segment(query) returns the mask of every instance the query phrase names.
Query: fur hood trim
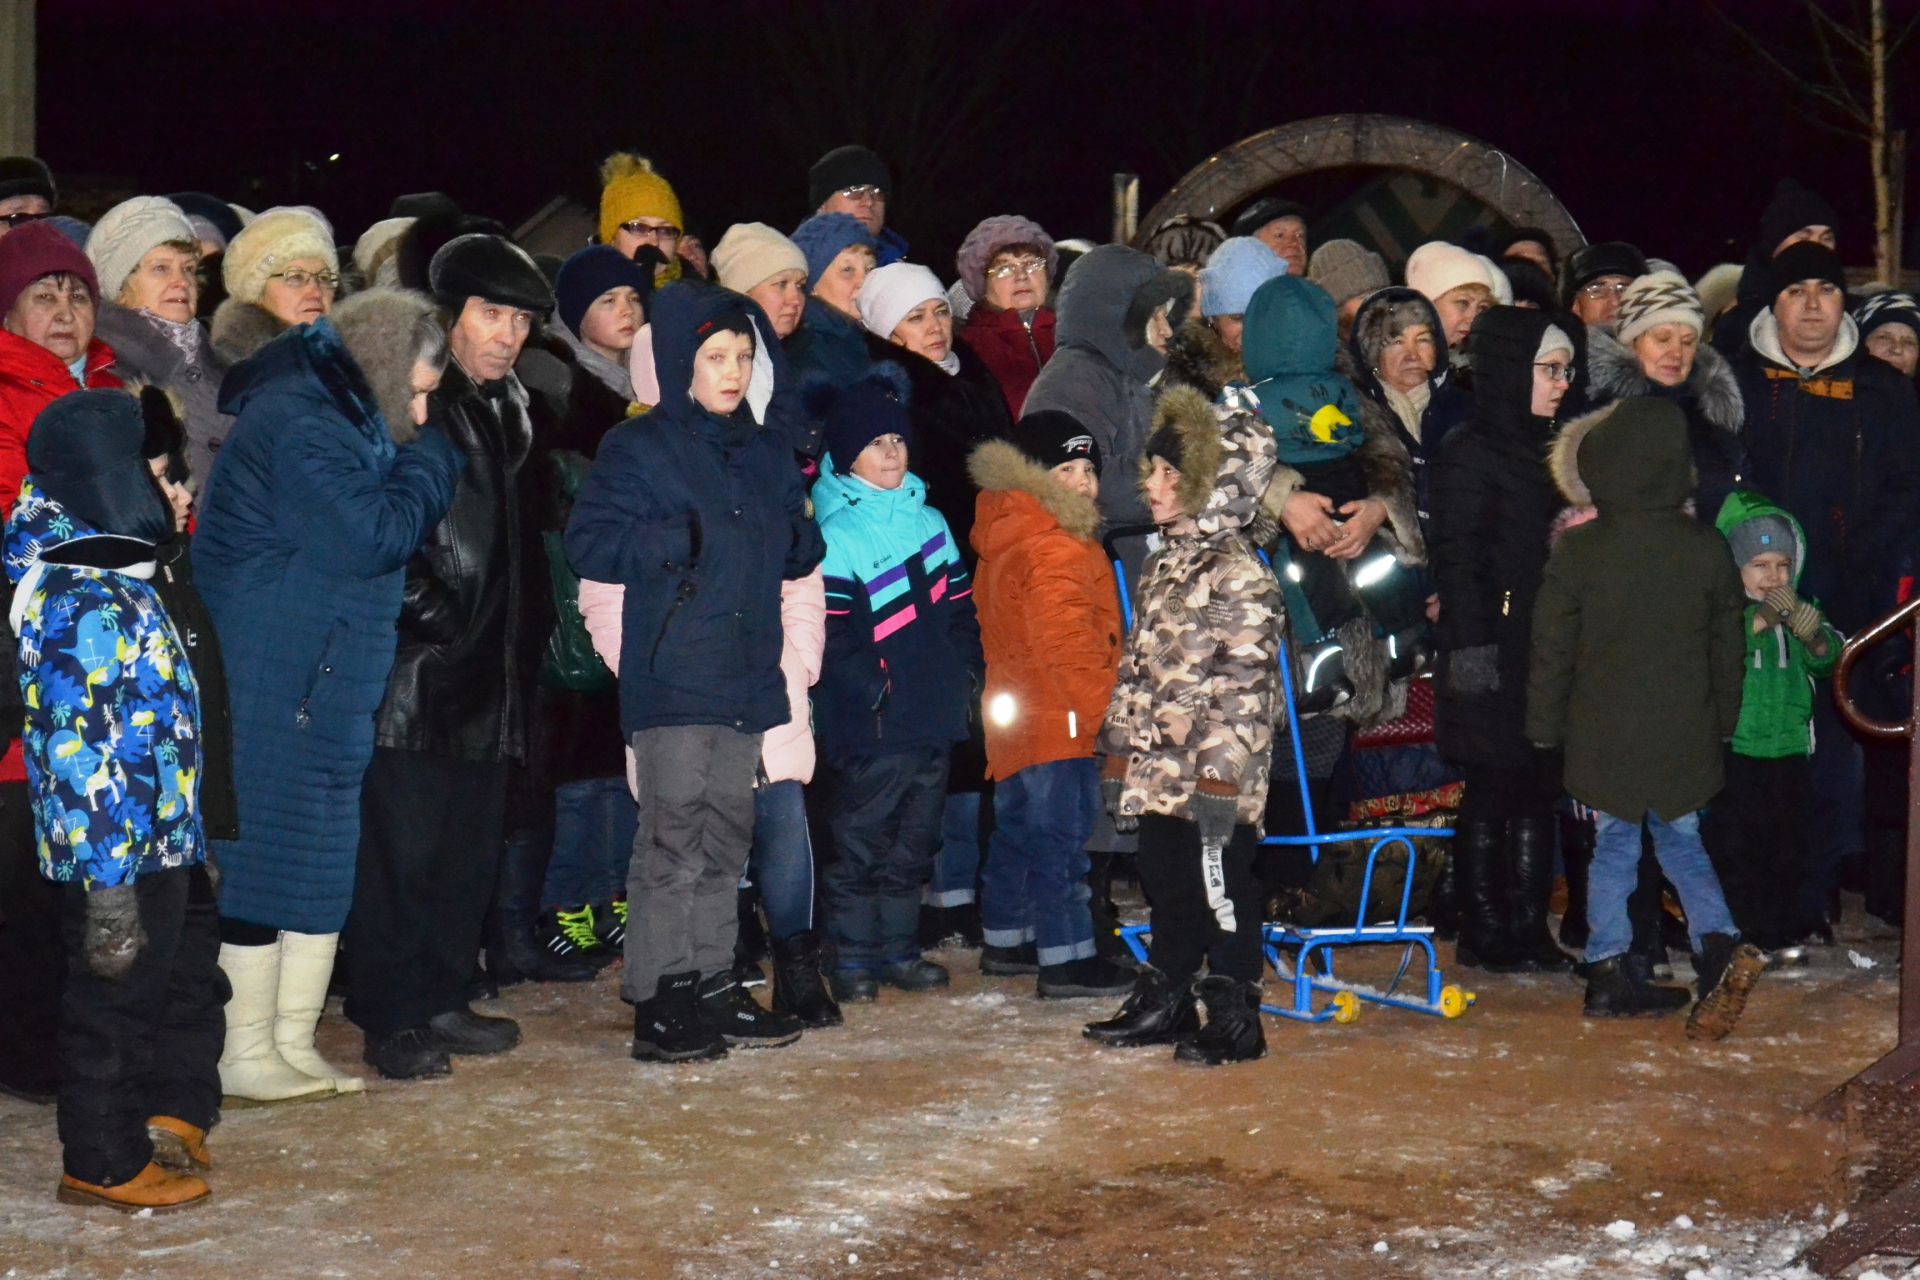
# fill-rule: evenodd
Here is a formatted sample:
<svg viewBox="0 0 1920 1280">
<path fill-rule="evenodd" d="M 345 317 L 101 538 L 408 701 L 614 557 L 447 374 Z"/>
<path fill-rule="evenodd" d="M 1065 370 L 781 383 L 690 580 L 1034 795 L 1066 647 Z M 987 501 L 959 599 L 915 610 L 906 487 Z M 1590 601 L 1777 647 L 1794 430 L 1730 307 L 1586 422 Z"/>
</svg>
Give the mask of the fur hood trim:
<svg viewBox="0 0 1920 1280">
<path fill-rule="evenodd" d="M 1245 380 L 1243 361 L 1238 354 L 1230 350 L 1211 325 L 1200 319 L 1191 319 L 1175 333 L 1167 352 L 1165 379 L 1167 383 L 1193 387 L 1210 399 L 1217 399 L 1228 382 Z"/>
<path fill-rule="evenodd" d="M 1616 402 L 1576 418 L 1567 423 L 1554 438 L 1549 449 L 1548 459 L 1549 471 L 1561 495 L 1574 507 L 1591 507 L 1593 503 L 1591 493 L 1580 475 L 1578 465 L 1578 450 L 1588 434 L 1609 418 L 1618 406 Z"/>
<path fill-rule="evenodd" d="M 1684 388 L 1695 402 L 1703 419 L 1716 428 L 1727 433 L 1739 433 L 1746 413 L 1735 372 L 1722 354 L 1704 341 L 1697 346 L 1694 363 Z M 1592 400 L 1609 402 L 1656 392 L 1656 385 L 1642 371 L 1631 349 L 1603 330 L 1588 329 L 1589 389 Z"/>
<path fill-rule="evenodd" d="M 287 325 L 262 306 L 230 298 L 219 304 L 209 326 L 209 336 L 216 354 L 229 365 L 236 364 L 252 356 L 287 329 Z"/>
<path fill-rule="evenodd" d="M 1071 491 L 1051 477 L 1050 472 L 1015 446 L 1003 440 L 989 440 L 974 448 L 968 460 L 969 476 L 982 493 L 1009 491 L 1025 493 L 1036 501 L 1044 512 L 1072 537 L 1085 540 L 1097 536 L 1101 518 L 1097 503 L 1081 494 Z"/>
<path fill-rule="evenodd" d="M 1172 430 L 1180 441 L 1182 457 L 1176 500 L 1181 511 L 1192 518 L 1199 515 L 1212 495 L 1224 455 L 1219 424 L 1212 405 L 1200 392 L 1188 387 L 1173 387 L 1165 391 L 1157 402 L 1149 440 L 1163 429 Z M 1142 485 L 1150 468 L 1150 456 L 1142 459 Z"/>
<path fill-rule="evenodd" d="M 420 322 L 432 319 L 436 310 L 431 300 L 413 291 L 376 287 L 354 295 L 339 304 L 329 317 L 362 375 L 395 445 L 406 445 L 419 438 L 419 429 L 411 418 L 413 355 L 417 347 L 413 331 Z"/>
</svg>

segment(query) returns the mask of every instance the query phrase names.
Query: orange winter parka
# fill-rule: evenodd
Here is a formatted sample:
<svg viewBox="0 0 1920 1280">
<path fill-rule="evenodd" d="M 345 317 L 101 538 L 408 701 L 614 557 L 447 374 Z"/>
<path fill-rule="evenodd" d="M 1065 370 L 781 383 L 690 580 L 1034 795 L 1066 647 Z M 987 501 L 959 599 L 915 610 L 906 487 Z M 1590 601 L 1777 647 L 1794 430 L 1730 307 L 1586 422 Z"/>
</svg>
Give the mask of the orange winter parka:
<svg viewBox="0 0 1920 1280">
<path fill-rule="evenodd" d="M 989 779 L 1000 780 L 1034 764 L 1091 757 L 1115 680 L 1123 639 L 1114 575 L 1097 537 L 1100 518 L 1095 502 L 1057 483 L 1043 467 L 1009 443 L 993 439 L 977 447 L 969 457 L 969 474 L 980 490 L 970 542 L 979 556 L 974 595 L 987 667 L 983 707 Z"/>
</svg>

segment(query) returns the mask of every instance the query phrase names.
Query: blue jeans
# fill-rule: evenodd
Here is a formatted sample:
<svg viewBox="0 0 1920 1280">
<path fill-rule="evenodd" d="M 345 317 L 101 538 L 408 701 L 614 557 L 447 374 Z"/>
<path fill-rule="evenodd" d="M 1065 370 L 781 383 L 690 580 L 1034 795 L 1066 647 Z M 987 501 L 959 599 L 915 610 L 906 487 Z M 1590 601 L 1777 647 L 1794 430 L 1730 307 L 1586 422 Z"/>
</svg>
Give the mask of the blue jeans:
<svg viewBox="0 0 1920 1280">
<path fill-rule="evenodd" d="M 624 776 L 570 782 L 556 787 L 553 850 L 542 896 L 542 907 L 552 909 L 609 903 L 624 893 L 637 825 L 636 805 Z"/>
<path fill-rule="evenodd" d="M 1638 866 L 1641 856 L 1641 823 L 1596 811 L 1596 835 L 1588 888 L 1588 918 L 1590 935 L 1584 958 L 1590 963 L 1624 954 L 1631 946 L 1632 934 L 1626 904 L 1638 881 Z M 1646 821 L 1660 866 L 1678 894 L 1687 917 L 1692 948 L 1698 954 L 1703 936 L 1716 933 L 1739 936 L 1699 833 L 1699 812 L 1689 813 L 1669 823 L 1649 812 Z"/>
<path fill-rule="evenodd" d="M 755 818 L 748 877 L 759 889 L 770 933 L 779 942 L 813 930 L 814 862 L 802 784 L 795 779 L 759 785 L 754 794 Z"/>
<path fill-rule="evenodd" d="M 1088 758 L 1034 764 L 997 783 L 994 795 L 995 826 L 982 883 L 982 921 L 984 942 L 997 947 L 1013 947 L 1029 941 L 1036 943 L 1041 966 L 1061 965 L 1096 954 L 1089 906 L 1090 890 L 1085 879 L 1090 865 L 1084 851 L 1099 808 L 1098 775 L 1095 760 Z"/>
<path fill-rule="evenodd" d="M 980 843 L 979 836 L 981 797 L 979 793 L 955 793 L 947 795 L 942 818 L 941 843 L 924 896 L 926 904 L 938 907 L 953 907 L 973 903 L 976 899 L 976 887 L 980 866 Z"/>
</svg>

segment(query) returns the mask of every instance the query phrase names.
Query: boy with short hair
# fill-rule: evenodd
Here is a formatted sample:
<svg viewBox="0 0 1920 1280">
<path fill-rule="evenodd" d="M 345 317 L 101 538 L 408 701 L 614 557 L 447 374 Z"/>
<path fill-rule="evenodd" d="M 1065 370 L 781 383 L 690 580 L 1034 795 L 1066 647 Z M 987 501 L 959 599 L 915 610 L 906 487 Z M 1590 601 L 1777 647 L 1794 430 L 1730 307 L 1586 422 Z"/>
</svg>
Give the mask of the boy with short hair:
<svg viewBox="0 0 1920 1280">
<path fill-rule="evenodd" d="M 1796 520 L 1781 507 L 1755 493 L 1737 490 L 1726 498 L 1715 524 L 1729 544 L 1747 600 L 1741 713 L 1726 759 L 1726 786 L 1702 823 L 1702 835 L 1741 933 L 1764 951 L 1777 951 L 1819 930 L 1825 915 L 1802 900 L 1807 857 L 1806 809 L 1815 681 L 1828 675 L 1837 663 L 1842 641 L 1815 603 L 1799 596 L 1796 589 L 1805 565 L 1806 540 Z"/>
<path fill-rule="evenodd" d="M 1640 984 L 1624 964 L 1631 937 L 1625 903 L 1637 880 L 1643 822 L 1650 828 L 1658 861 L 1680 896 L 1691 933 L 1699 994 L 1686 1028 L 1691 1039 L 1721 1039 L 1732 1030 L 1766 961 L 1757 949 L 1740 939 L 1699 836 L 1700 812 L 1723 786 L 1723 745 L 1736 732 L 1741 692 L 1743 594 L 1721 538 L 1698 525 L 1684 509 L 1694 477 L 1685 418 L 1671 401 L 1634 396 L 1573 422 L 1553 442 L 1550 463 L 1562 493 L 1590 492 L 1598 516 L 1562 535 L 1548 562 L 1534 611 L 1527 709 L 1527 737 L 1544 753 L 1564 748 L 1566 792 L 1596 811 L 1596 843 L 1589 878 L 1586 1014 L 1591 1017 L 1659 1015 L 1686 1005 L 1685 991 Z"/>
</svg>

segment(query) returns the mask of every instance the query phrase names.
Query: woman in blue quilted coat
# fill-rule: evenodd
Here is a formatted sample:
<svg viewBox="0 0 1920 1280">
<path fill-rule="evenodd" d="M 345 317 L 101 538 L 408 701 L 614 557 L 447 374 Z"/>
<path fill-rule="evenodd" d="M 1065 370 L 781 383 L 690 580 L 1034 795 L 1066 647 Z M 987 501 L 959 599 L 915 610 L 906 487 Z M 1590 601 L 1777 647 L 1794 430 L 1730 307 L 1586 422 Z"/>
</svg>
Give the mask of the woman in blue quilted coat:
<svg viewBox="0 0 1920 1280">
<path fill-rule="evenodd" d="M 227 1096 L 273 1102 L 361 1087 L 318 1057 L 312 1045 L 340 932 L 351 901 L 360 829 L 360 789 L 373 751 L 374 723 L 394 657 L 405 563 L 446 511 L 463 459 L 437 430 L 424 427 L 426 395 L 437 386 L 448 352 L 428 299 L 395 290 L 371 290 L 342 303 L 329 317 L 287 332 L 228 373 L 220 408 L 237 419 L 206 485 L 192 549 L 196 578 L 219 638 L 230 689 L 240 838 L 213 846 L 223 871 L 221 964 L 234 986 L 220 1076 Z"/>
</svg>

